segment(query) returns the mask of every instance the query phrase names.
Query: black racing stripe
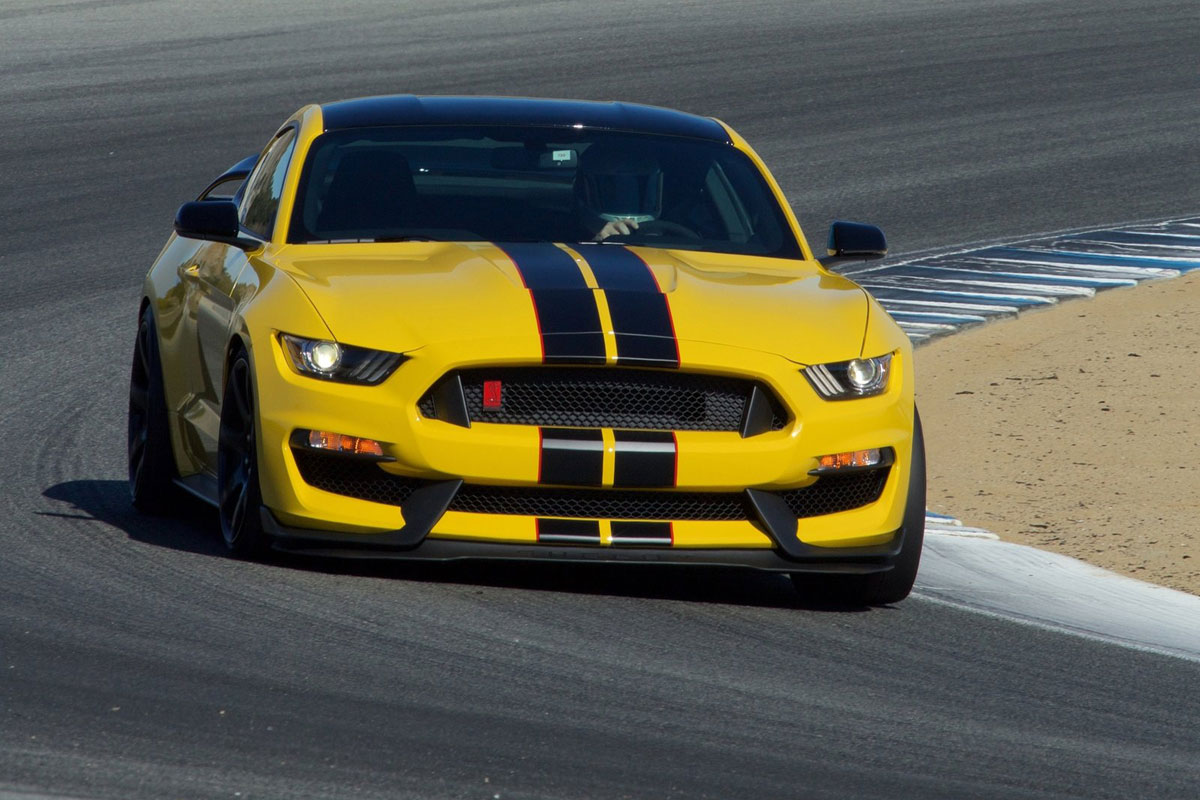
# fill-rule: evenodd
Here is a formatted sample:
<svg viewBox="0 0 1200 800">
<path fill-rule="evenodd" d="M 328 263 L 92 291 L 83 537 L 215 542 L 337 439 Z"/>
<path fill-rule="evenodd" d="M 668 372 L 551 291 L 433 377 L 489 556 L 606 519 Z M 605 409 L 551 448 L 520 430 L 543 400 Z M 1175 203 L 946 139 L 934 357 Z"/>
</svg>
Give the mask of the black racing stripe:
<svg viewBox="0 0 1200 800">
<path fill-rule="evenodd" d="M 630 546 L 669 546 L 673 544 L 673 537 L 672 522 L 647 522 L 613 521 L 611 525 L 612 544 Z"/>
<path fill-rule="evenodd" d="M 616 337 L 617 361 L 648 366 L 678 367 L 679 361 L 678 347 L 667 298 L 660 288 L 649 266 L 640 256 L 624 247 L 612 245 L 597 245 L 578 248 L 596 277 L 597 285 L 605 291 Z"/>
<path fill-rule="evenodd" d="M 537 518 L 535 522 L 538 542 L 547 543 L 576 544 L 600 544 L 600 523 L 596 520 L 580 520 L 549 518 Z"/>
<path fill-rule="evenodd" d="M 600 288 L 607 290 L 660 293 L 660 289 L 649 267 L 643 259 L 635 253 L 621 246 L 596 244 L 577 248 L 591 269 Z"/>
<path fill-rule="evenodd" d="M 541 428 L 540 432 L 541 440 L 539 474 L 539 483 L 547 484 L 585 486 L 598 486 L 602 484 L 604 454 L 603 434 L 597 429 Z"/>
<path fill-rule="evenodd" d="M 648 366 L 679 367 L 679 352 L 666 295 L 619 291 L 608 291 L 606 295 L 616 337 L 617 362 Z"/>
<path fill-rule="evenodd" d="M 541 333 L 544 363 L 567 364 L 604 364 L 606 360 L 604 341 L 596 299 L 592 290 L 560 290 L 549 289 L 531 291 Z"/>
<path fill-rule="evenodd" d="M 615 444 L 614 487 L 672 487 L 676 485 L 677 447 L 674 435 L 670 432 L 614 430 Z"/>
<path fill-rule="evenodd" d="M 497 247 L 506 253 L 516 266 L 526 287 L 531 290 L 554 289 L 588 289 L 583 275 L 575 261 L 570 255 L 553 244 L 545 243 L 496 243 Z"/>
<path fill-rule="evenodd" d="M 603 335 L 594 292 L 588 287 L 574 258 L 551 243 L 496 243 L 498 247 L 512 260 L 532 297 L 542 342 L 543 359 L 545 363 L 603 364 L 606 360 Z"/>
</svg>

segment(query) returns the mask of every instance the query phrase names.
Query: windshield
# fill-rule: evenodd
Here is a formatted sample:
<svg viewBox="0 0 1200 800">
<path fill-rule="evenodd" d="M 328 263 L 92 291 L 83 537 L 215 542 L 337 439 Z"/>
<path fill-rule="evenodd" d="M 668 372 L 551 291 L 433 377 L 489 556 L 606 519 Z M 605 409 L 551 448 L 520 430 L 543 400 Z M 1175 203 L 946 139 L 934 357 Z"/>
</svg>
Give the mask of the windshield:
<svg viewBox="0 0 1200 800">
<path fill-rule="evenodd" d="M 524 127 L 381 127 L 333 131 L 318 138 L 308 152 L 288 237 L 295 243 L 425 240 L 456 241 L 595 241 L 598 235 L 610 242 L 755 255 L 799 258 L 800 248 L 765 181 L 750 159 L 729 144 L 679 137 L 577 129 Z M 632 219 L 627 233 L 601 234 L 607 222 Z"/>
</svg>

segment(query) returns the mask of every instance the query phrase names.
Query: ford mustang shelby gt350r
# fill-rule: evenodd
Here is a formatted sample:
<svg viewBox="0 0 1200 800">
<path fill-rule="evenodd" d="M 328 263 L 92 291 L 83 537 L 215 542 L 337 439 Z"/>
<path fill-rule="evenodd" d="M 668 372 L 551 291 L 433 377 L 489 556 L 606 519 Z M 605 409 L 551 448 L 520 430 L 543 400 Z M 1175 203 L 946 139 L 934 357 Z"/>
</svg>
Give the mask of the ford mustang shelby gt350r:
<svg viewBox="0 0 1200 800">
<path fill-rule="evenodd" d="M 225 543 L 235 555 L 258 556 L 271 549 L 331 555 L 387 555 L 413 559 L 544 559 L 733 565 L 790 573 L 800 589 L 820 584 L 865 604 L 897 601 L 911 590 L 923 542 L 925 470 L 909 340 L 867 292 L 827 269 L 832 260 L 877 257 L 885 252 L 883 234 L 871 225 L 833 223 L 826 256 L 814 257 L 782 192 L 753 150 L 728 126 L 714 119 L 632 104 L 520 99 L 393 96 L 305 106 L 283 125 L 260 153 L 235 165 L 177 213 L 174 232 L 145 279 L 132 373 L 129 412 L 129 480 L 134 505 L 164 511 L 182 488 L 216 505 Z"/>
</svg>

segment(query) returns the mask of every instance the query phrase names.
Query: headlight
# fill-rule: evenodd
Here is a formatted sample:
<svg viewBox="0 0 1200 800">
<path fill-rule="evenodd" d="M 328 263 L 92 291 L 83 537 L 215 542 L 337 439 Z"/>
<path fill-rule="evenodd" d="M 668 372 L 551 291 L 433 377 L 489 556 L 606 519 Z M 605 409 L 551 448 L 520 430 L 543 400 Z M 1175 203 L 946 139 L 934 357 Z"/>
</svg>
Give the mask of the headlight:
<svg viewBox="0 0 1200 800">
<path fill-rule="evenodd" d="M 333 341 L 309 339 L 287 334 L 280 334 L 280 340 L 292 366 L 301 374 L 337 382 L 371 385 L 379 384 L 391 374 L 407 357 L 401 354 L 344 345 Z"/>
<path fill-rule="evenodd" d="M 849 399 L 877 395 L 886 390 L 889 378 L 892 353 L 878 357 L 815 365 L 804 368 L 802 372 L 816 391 L 824 398 L 830 400 Z"/>
</svg>

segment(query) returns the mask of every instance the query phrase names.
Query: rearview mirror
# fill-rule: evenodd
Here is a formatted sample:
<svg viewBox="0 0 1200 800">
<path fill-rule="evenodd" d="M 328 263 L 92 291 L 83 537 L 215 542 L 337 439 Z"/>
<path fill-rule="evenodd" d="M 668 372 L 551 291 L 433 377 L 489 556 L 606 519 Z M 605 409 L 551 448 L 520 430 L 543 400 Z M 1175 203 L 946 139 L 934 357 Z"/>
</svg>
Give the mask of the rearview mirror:
<svg viewBox="0 0 1200 800">
<path fill-rule="evenodd" d="M 254 249 L 261 246 L 261 242 L 240 235 L 240 226 L 237 206 L 232 201 L 222 200 L 205 200 L 184 203 L 178 210 L 174 224 L 175 231 L 181 237 L 221 242 L 247 250 Z"/>
<path fill-rule="evenodd" d="M 887 253 L 886 239 L 881 229 L 873 225 L 846 221 L 836 221 L 830 225 L 826 256 L 818 259 L 825 266 L 844 261 L 877 259 L 884 257 Z"/>
</svg>

